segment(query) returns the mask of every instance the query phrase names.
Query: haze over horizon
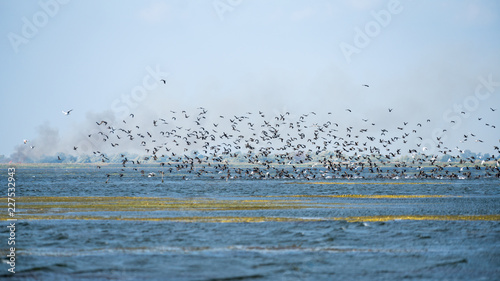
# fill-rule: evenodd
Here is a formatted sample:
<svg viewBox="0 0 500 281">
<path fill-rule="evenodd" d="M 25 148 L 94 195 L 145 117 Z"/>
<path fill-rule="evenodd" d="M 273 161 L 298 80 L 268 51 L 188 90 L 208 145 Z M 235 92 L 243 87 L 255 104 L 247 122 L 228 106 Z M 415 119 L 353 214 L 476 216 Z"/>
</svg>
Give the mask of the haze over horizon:
<svg viewBox="0 0 500 281">
<path fill-rule="evenodd" d="M 207 111 L 207 125 L 218 121 L 219 116 L 240 116 L 250 112 L 255 116 L 260 110 L 270 118 L 289 112 L 288 119 L 297 121 L 303 114 L 317 113 L 308 124 L 335 122 L 343 129 L 351 125 L 358 130 L 365 127 L 365 119 L 376 124 L 370 131 L 377 137 L 384 128 L 395 131 L 405 122 L 414 127 L 419 123 L 425 124 L 419 134 L 425 140 L 446 139 L 446 143 L 476 152 L 493 153 L 493 146 L 499 146 L 500 131 L 500 3 L 493 1 L 366 1 L 362 0 L 328 1 L 170 1 L 69 1 L 44 0 L 40 1 L 4 1 L 0 3 L 0 33 L 4 36 L 0 43 L 3 74 L 0 79 L 2 123 L 0 153 L 6 157 L 19 153 L 34 158 L 58 153 L 79 154 L 72 149 L 98 130 L 96 123 L 101 120 L 124 126 L 153 127 L 152 120 L 167 119 L 171 124 L 181 126 L 182 121 L 171 119 L 183 112 L 195 115 L 203 106 Z M 460 144 L 464 134 L 478 136 L 473 140 Z M 135 147 L 123 145 L 119 148 L 130 152 Z M 135 116 L 132 124 L 129 113 Z M 68 116 L 62 112 L 72 110 Z"/>
</svg>

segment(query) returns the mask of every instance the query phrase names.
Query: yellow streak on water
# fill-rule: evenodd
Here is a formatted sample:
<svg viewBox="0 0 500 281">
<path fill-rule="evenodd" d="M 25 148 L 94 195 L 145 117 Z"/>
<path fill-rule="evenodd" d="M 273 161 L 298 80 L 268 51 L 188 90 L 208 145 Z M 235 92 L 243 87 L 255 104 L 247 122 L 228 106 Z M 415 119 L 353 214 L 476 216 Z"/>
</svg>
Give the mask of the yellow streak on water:
<svg viewBox="0 0 500 281">
<path fill-rule="evenodd" d="M 285 217 L 255 217 L 233 216 L 204 216 L 182 217 L 130 217 L 108 216 L 64 216 L 60 215 L 42 216 L 22 216 L 21 220 L 108 220 L 131 221 L 149 221 L 192 222 L 221 223 L 245 223 L 268 222 L 297 222 L 332 221 L 363 222 L 383 222 L 399 220 L 420 221 L 500 221 L 500 215 L 496 214 L 494 215 L 425 215 L 407 216 L 403 215 L 387 216 L 372 216 L 350 217 L 313 218 Z M 7 218 L 0 218 L 4 222 Z"/>
<path fill-rule="evenodd" d="M 219 223 L 230 222 L 234 223 L 251 222 L 279 222 L 336 221 L 341 220 L 351 222 L 378 222 L 400 220 L 470 221 L 500 221 L 500 215 L 496 214 L 490 215 L 403 215 L 381 216 L 337 217 L 304 218 L 296 217 L 284 217 L 220 216 L 150 217 L 150 211 L 161 210 L 165 211 L 176 210 L 215 211 L 235 211 L 291 209 L 312 208 L 333 208 L 325 205 L 332 204 L 345 206 L 352 204 L 344 203 L 329 203 L 325 202 L 317 203 L 302 199 L 296 200 L 284 199 L 286 200 L 272 199 L 245 200 L 235 199 L 236 200 L 201 198 L 138 197 L 16 197 L 17 209 L 16 218 L 21 220 L 102 220 L 159 221 L 190 222 L 210 222 Z M 286 195 L 269 197 L 307 197 L 346 198 L 387 198 L 392 199 L 457 197 L 442 195 L 348 195 Z M 104 216 L 98 212 L 115 212 L 137 211 L 138 215 L 134 217 L 128 216 Z M 0 217 L 1 222 L 8 220 L 7 212 L 1 212 Z M 65 212 L 80 212 L 80 215 L 64 215 Z M 0 202 L 6 203 L 8 198 L 2 197 Z"/>
<path fill-rule="evenodd" d="M 306 200 L 276 200 L 266 199 L 232 200 L 226 200 L 203 198 L 179 198 L 157 197 L 18 197 L 16 202 L 21 210 L 25 213 L 59 213 L 71 211 L 134 211 L 175 210 L 190 210 L 203 211 L 256 210 L 295 209 L 312 208 L 326 208 L 320 203 L 310 202 Z M 3 197 L 0 201 L 7 201 Z"/>
<path fill-rule="evenodd" d="M 397 220 L 404 220 L 427 221 L 431 220 L 444 221 L 500 221 L 500 215 L 497 214 L 493 215 L 413 215 L 409 216 L 405 215 L 383 216 L 371 216 L 349 217 L 345 218 L 346 221 L 351 222 L 381 222 Z"/>
<path fill-rule="evenodd" d="M 370 195 L 348 194 L 341 194 L 339 195 L 291 195 L 269 196 L 264 196 L 267 197 L 295 197 L 316 198 L 314 197 L 323 198 L 360 198 L 381 199 L 401 199 L 424 198 L 450 198 L 463 197 L 461 196 L 436 195 Z"/>
</svg>

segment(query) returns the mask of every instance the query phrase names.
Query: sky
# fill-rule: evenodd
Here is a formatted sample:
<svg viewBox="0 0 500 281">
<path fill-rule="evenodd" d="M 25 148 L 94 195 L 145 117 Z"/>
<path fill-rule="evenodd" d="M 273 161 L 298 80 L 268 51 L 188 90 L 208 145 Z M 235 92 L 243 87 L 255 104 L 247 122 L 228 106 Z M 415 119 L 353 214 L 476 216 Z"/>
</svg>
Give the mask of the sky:
<svg viewBox="0 0 500 281">
<path fill-rule="evenodd" d="M 492 145 L 499 145 L 500 136 L 500 2 L 492 0 L 476 1 L 347 0 L 325 1 L 212 0 L 208 1 L 162 0 L 139 1 L 55 0 L 0 1 L 0 64 L 1 122 L 0 155 L 7 157 L 26 147 L 23 140 L 35 146 L 39 155 L 71 151 L 73 144 L 94 128 L 95 122 L 105 118 L 118 120 L 131 113 L 148 121 L 174 110 L 192 112 L 203 106 L 214 116 L 263 111 L 272 114 L 290 112 L 296 116 L 313 111 L 328 120 L 344 124 L 361 124 L 363 118 L 374 120 L 381 126 L 394 127 L 405 121 L 415 124 L 431 118 L 432 122 L 422 133 L 424 139 L 435 139 L 436 133 L 446 129 L 445 138 L 456 143 L 464 133 L 476 133 L 484 142 L 464 144 L 464 148 L 490 153 Z M 496 128 L 485 126 L 484 121 L 496 124 Z M 73 109 L 67 117 L 61 112 Z"/>
</svg>

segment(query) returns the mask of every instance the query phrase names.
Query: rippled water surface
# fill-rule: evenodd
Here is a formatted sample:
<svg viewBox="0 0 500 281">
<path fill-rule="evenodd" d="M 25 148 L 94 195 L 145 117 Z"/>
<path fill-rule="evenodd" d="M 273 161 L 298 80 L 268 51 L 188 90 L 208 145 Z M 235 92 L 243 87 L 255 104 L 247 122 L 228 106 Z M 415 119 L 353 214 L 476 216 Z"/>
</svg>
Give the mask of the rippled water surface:
<svg viewBox="0 0 500 281">
<path fill-rule="evenodd" d="M 499 179 L 459 180 L 423 180 L 411 179 L 389 180 L 330 180 L 324 183 L 286 180 L 213 180 L 207 179 L 185 180 L 178 176 L 149 178 L 127 172 L 122 178 L 115 176 L 106 184 L 106 171 L 91 169 L 17 169 L 17 181 L 16 278 L 30 280 L 283 280 L 399 280 L 403 279 L 422 280 L 498 280 L 500 273 L 500 185 Z M 1 266 L 2 277 L 12 277 L 5 262 Z M 7 244 L 8 229 L 3 228 L 0 243 Z M 7 255 L 3 246 L 1 256 Z M 2 183 L 8 180 L 2 175 Z"/>
</svg>

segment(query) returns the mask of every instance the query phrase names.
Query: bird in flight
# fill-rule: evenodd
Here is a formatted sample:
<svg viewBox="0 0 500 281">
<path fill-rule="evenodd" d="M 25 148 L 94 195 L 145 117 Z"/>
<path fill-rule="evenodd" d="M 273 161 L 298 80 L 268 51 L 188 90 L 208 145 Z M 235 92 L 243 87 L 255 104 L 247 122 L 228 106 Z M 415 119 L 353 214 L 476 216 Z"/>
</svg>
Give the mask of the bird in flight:
<svg viewBox="0 0 500 281">
<path fill-rule="evenodd" d="M 159 80 L 164 83 L 162 84 L 166 84 L 166 80 L 164 79 Z"/>
<path fill-rule="evenodd" d="M 370 86 L 366 84 L 364 84 L 361 86 L 368 87 Z"/>
<path fill-rule="evenodd" d="M 492 111 L 496 111 L 496 109 L 490 108 Z"/>
<path fill-rule="evenodd" d="M 391 112 L 394 110 L 391 108 L 389 108 L 388 111 Z"/>
<path fill-rule="evenodd" d="M 26 139 L 23 140 L 24 144 L 27 144 L 28 140 Z"/>
<path fill-rule="evenodd" d="M 69 115 L 72 110 L 73 112 L 73 109 L 67 111 L 63 111 L 61 112 L 65 115 Z"/>
</svg>

